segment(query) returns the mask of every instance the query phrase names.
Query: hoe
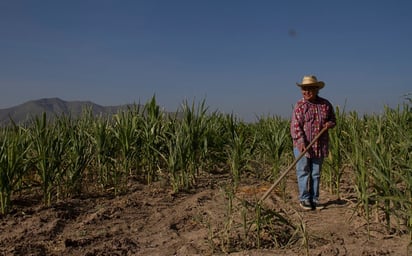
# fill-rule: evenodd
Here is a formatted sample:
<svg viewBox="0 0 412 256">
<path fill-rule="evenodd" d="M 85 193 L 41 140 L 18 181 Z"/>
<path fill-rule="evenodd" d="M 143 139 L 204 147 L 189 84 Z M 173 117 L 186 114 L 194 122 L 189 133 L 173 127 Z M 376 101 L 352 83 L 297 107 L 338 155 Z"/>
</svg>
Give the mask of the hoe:
<svg viewBox="0 0 412 256">
<path fill-rule="evenodd" d="M 320 132 L 306 147 L 305 149 L 286 170 L 281 175 L 273 184 L 265 193 L 259 201 L 258 203 L 261 204 L 268 196 L 271 192 L 277 185 L 287 174 L 297 163 L 306 153 L 310 148 L 321 136 L 321 135 L 329 128 L 325 127 Z"/>
</svg>

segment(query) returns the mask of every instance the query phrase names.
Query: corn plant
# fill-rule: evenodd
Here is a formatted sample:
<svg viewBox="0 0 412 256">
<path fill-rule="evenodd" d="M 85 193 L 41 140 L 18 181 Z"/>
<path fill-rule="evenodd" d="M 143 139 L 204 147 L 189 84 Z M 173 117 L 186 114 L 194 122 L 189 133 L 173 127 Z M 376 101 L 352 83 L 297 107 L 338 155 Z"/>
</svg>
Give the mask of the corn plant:
<svg viewBox="0 0 412 256">
<path fill-rule="evenodd" d="M 288 159 L 286 156 L 286 152 L 292 148 L 291 142 L 291 138 L 289 134 L 289 122 L 277 116 L 274 117 L 260 118 L 255 128 L 257 131 L 259 139 L 259 149 L 260 155 L 259 159 L 262 159 L 262 162 L 269 164 L 270 168 L 270 179 L 277 179 L 279 175 L 282 165 L 288 161 Z M 286 179 L 281 184 L 281 189 L 285 198 Z"/>
<path fill-rule="evenodd" d="M 30 146 L 26 131 L 19 127 L 15 127 L 14 129 L 9 128 L 5 129 L 1 135 L 0 142 L 0 209 L 2 214 L 6 214 L 10 209 L 12 205 L 11 200 L 11 196 L 21 179 L 25 174 L 29 165 L 26 154 Z"/>
<path fill-rule="evenodd" d="M 116 158 L 115 151 L 116 153 L 114 135 L 112 132 L 109 119 L 108 118 L 98 117 L 91 125 L 91 130 L 89 135 L 89 139 L 91 142 L 92 148 L 92 152 L 94 152 L 92 161 L 96 169 L 98 177 L 97 182 L 103 189 L 111 184 L 112 171 L 114 168 L 115 156 Z"/>
<path fill-rule="evenodd" d="M 341 112 L 339 107 L 337 106 L 335 111 L 336 117 L 336 126 L 332 129 L 328 131 L 329 135 L 329 155 L 325 162 L 325 166 L 330 168 L 324 168 L 322 177 L 326 182 L 328 186 L 331 193 L 335 193 L 340 198 L 340 186 L 345 160 L 344 162 L 343 146 L 351 143 L 349 139 L 343 136 L 346 128 L 345 115 L 344 111 Z"/>
<path fill-rule="evenodd" d="M 405 194 L 406 199 L 403 205 L 402 209 L 404 210 L 407 220 L 407 225 L 410 235 L 410 243 L 408 247 L 408 255 L 412 254 L 412 142 L 412 130 L 407 128 L 412 122 L 412 92 L 405 96 L 407 101 L 403 105 L 403 112 L 400 118 L 402 124 L 399 131 L 401 143 L 400 142 L 401 148 L 399 162 L 402 169 L 405 175 L 401 175 L 404 177 L 406 186 L 405 187 Z"/>
<path fill-rule="evenodd" d="M 166 164 L 166 167 L 169 174 L 169 178 L 172 186 L 173 192 L 177 192 L 182 189 L 186 189 L 190 187 L 190 179 L 188 173 L 185 169 L 185 164 L 187 161 L 187 152 L 189 149 L 188 144 L 186 138 L 179 128 L 173 132 L 169 134 L 169 138 L 166 141 L 166 148 L 164 153 L 158 152 L 163 159 Z"/>
<path fill-rule="evenodd" d="M 271 175 L 273 179 L 278 178 L 279 170 L 283 162 L 282 157 L 286 150 L 290 150 L 291 146 L 291 142 L 289 132 L 289 122 L 280 118 L 281 117 L 276 116 L 271 118 L 260 118 L 258 124 L 256 128 L 258 130 L 260 137 L 260 150 L 263 157 L 271 166 Z"/>
<path fill-rule="evenodd" d="M 68 129 L 68 136 L 69 140 L 67 145 L 65 163 L 65 167 L 64 174 L 62 178 L 62 187 L 64 187 L 67 194 L 73 194 L 77 195 L 81 193 L 85 171 L 92 159 L 92 145 L 88 131 L 92 117 L 90 112 L 85 112 L 80 119 L 73 121 L 69 120 L 66 124 Z"/>
<path fill-rule="evenodd" d="M 136 166 L 135 162 L 136 152 L 136 138 L 138 138 L 138 133 L 139 109 L 130 109 L 126 111 L 121 111 L 114 116 L 114 125 L 112 129 L 114 136 L 116 145 L 118 148 L 118 155 L 115 161 L 116 166 L 112 176 L 114 187 L 115 194 L 117 194 L 121 188 L 122 182 L 121 182 L 126 176 L 132 173 L 131 167 Z"/>
<path fill-rule="evenodd" d="M 302 246 L 304 247 L 305 251 L 305 255 L 308 256 L 310 255 L 309 250 L 310 247 L 309 242 L 309 236 L 306 224 L 304 220 L 303 221 L 302 216 L 298 215 L 299 217 L 299 225 L 297 226 L 296 233 L 301 233 L 302 239 Z"/>
<path fill-rule="evenodd" d="M 225 123 L 227 127 L 228 135 L 228 139 L 225 151 L 227 155 L 227 159 L 228 163 L 232 176 L 233 183 L 235 188 L 237 187 L 240 181 L 243 171 L 248 168 L 251 160 L 251 155 L 252 155 L 256 145 L 256 135 L 252 134 L 249 138 L 248 127 L 240 122 L 232 115 L 228 115 Z"/>
<path fill-rule="evenodd" d="M 402 221 L 408 223 L 411 216 L 411 189 L 412 185 L 411 181 L 412 151 L 411 140 L 412 142 L 412 132 L 409 128 L 412 121 L 412 112 L 409 105 L 404 104 L 402 108 L 399 105 L 396 109 L 385 108 L 384 117 L 382 123 L 382 129 L 384 129 L 386 138 L 385 143 L 376 143 L 373 148 L 377 148 L 373 152 L 376 159 L 374 167 L 379 170 L 386 170 L 387 175 L 385 176 L 390 178 L 390 189 L 386 189 L 384 193 L 386 201 L 390 202 L 389 207 L 384 208 L 388 229 L 391 228 L 390 217 L 393 216 Z"/>
<path fill-rule="evenodd" d="M 383 209 L 388 230 L 390 229 L 391 202 L 391 198 L 394 199 L 398 193 L 394 179 L 392 149 L 383 141 L 386 141 L 384 134 L 383 123 L 381 120 L 374 120 L 372 129 L 377 133 L 370 134 L 371 138 L 370 140 L 365 141 L 365 144 L 370 150 L 371 155 L 369 164 L 373 181 L 373 189 L 375 192 L 377 200 L 383 200 Z"/>
<path fill-rule="evenodd" d="M 227 166 L 227 153 L 226 148 L 229 141 L 229 134 L 227 129 L 228 125 L 227 126 L 228 115 L 216 112 L 210 114 L 208 119 L 206 131 L 204 135 L 205 137 L 203 145 L 204 145 L 202 152 L 201 150 L 202 167 L 205 172 L 208 173 L 219 168 L 225 169 Z"/>
<path fill-rule="evenodd" d="M 141 138 L 137 144 L 141 145 L 139 149 L 142 167 L 148 184 L 152 182 L 152 180 L 156 179 L 156 171 L 159 167 L 160 163 L 160 156 L 158 152 L 162 152 L 163 151 L 165 136 L 165 121 L 162 113 L 159 106 L 157 104 L 154 95 L 151 100 L 144 106 L 142 119 L 139 131 L 140 131 L 140 138 Z"/>
<path fill-rule="evenodd" d="M 176 141 L 168 140 L 166 142 L 166 152 L 165 153 L 159 152 L 158 153 L 165 163 L 165 167 L 167 168 L 167 176 L 163 178 L 166 180 L 170 180 L 170 184 L 172 187 L 173 194 L 179 191 L 182 185 L 180 184 L 182 183 L 180 178 L 179 177 L 179 172 L 181 172 L 180 163 L 180 154 L 179 149 L 177 146 L 178 143 L 180 143 L 180 138 L 175 137 L 173 138 L 177 140 Z"/>
<path fill-rule="evenodd" d="M 410 223 L 411 210 L 410 189 L 411 144 L 412 138 L 410 130 L 410 122 L 412 118 L 409 106 L 404 106 L 403 111 L 400 108 L 394 109 L 385 108 L 385 112 L 381 115 L 375 115 L 371 116 L 365 115 L 363 119 L 359 119 L 356 113 L 351 113 L 349 117 L 345 119 L 346 123 L 346 127 L 342 134 L 347 137 L 343 139 L 345 147 L 344 149 L 345 157 L 354 171 L 355 175 L 355 187 L 358 193 L 358 206 L 363 206 L 357 209 L 362 209 L 367 221 L 368 233 L 369 234 L 371 203 L 375 203 L 377 214 L 381 211 L 384 213 L 386 226 L 388 230 L 392 230 L 392 219 L 397 219 L 399 224 L 399 218 L 405 219 L 406 223 Z"/>
<path fill-rule="evenodd" d="M 368 237 L 370 233 L 370 200 L 373 195 L 370 190 L 370 171 L 367 165 L 368 160 L 367 149 L 364 147 L 359 146 L 365 143 L 362 133 L 366 130 L 366 127 L 363 127 L 361 121 L 358 116 L 356 112 L 351 112 L 348 118 L 348 122 L 350 123 L 348 130 L 345 134 L 351 142 L 348 146 L 344 151 L 346 159 L 348 159 L 350 166 L 354 172 L 355 176 L 355 188 L 357 192 L 357 196 L 359 200 L 356 206 L 364 210 L 365 215 L 367 223 Z"/>
<path fill-rule="evenodd" d="M 199 172 L 206 157 L 208 149 L 208 141 L 207 137 L 208 131 L 208 124 L 209 120 L 206 114 L 207 114 L 208 109 L 205 104 L 205 102 L 203 99 L 196 107 L 194 101 L 191 106 L 185 101 L 182 107 L 182 113 L 181 128 L 184 135 L 186 137 L 189 149 L 187 152 L 188 154 L 186 158 L 188 160 L 185 164 L 190 177 L 195 184 L 195 179 Z"/>
<path fill-rule="evenodd" d="M 50 206 L 53 194 L 57 196 L 57 186 L 62 175 L 62 165 L 68 140 L 67 129 L 56 124 L 49 124 L 45 112 L 41 117 L 35 116 L 34 125 L 30 134 L 33 145 L 31 152 L 34 164 L 40 180 L 43 193 L 43 200 L 46 206 Z"/>
<path fill-rule="evenodd" d="M 234 224 L 233 214 L 234 210 L 234 198 L 235 200 L 234 194 L 233 187 L 226 187 L 224 192 L 227 198 L 227 203 L 225 219 L 223 234 L 223 240 L 221 243 L 223 253 L 224 252 L 228 252 L 232 249 L 230 247 L 231 245 L 231 230 Z"/>
<path fill-rule="evenodd" d="M 176 113 L 174 117 L 169 117 L 167 126 L 164 137 L 166 141 L 165 153 L 160 153 L 168 168 L 171 183 L 174 191 L 182 189 L 188 189 L 196 184 L 196 179 L 205 163 L 207 158 L 209 129 L 209 120 L 206 115 L 207 109 L 203 100 L 196 108 L 194 102 L 190 107 L 186 101 L 182 106 L 181 111 Z"/>
</svg>

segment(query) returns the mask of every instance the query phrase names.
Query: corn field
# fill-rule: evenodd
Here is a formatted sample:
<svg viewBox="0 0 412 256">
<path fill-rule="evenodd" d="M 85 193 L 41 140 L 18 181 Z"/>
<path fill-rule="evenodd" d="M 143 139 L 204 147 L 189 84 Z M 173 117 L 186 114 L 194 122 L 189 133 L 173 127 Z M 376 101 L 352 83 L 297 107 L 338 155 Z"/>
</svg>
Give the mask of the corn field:
<svg viewBox="0 0 412 256">
<path fill-rule="evenodd" d="M 22 191 L 41 190 L 44 205 L 48 206 L 57 201 L 80 195 L 85 191 L 96 190 L 117 194 L 125 191 L 131 178 L 147 184 L 162 180 L 176 193 L 196 187 L 198 178 L 207 175 L 218 168 L 230 174 L 232 187 L 236 189 L 243 177 L 251 175 L 270 182 L 276 179 L 282 169 L 293 161 L 292 142 L 289 133 L 289 120 L 275 116 L 261 116 L 256 123 L 246 123 L 232 115 L 209 111 L 204 101 L 190 104 L 185 101 L 175 114 L 161 112 L 154 96 L 149 102 L 122 111 L 113 116 L 93 116 L 87 108 L 80 117 L 62 116 L 50 120 L 45 114 L 34 118 L 30 124 L 23 125 L 15 124 L 0 128 L 0 200 L 1 214 L 7 214 L 13 207 L 13 198 L 18 198 Z M 322 175 L 322 185 L 339 196 L 342 183 L 351 184 L 356 196 L 356 209 L 368 222 L 376 214 L 381 215 L 388 230 L 392 232 L 412 232 L 412 105 L 408 102 L 394 109 L 386 108 L 381 115 L 359 115 L 355 112 L 348 112 L 336 108 L 337 126 L 329 132 L 330 140 L 330 154 L 325 163 Z M 259 217 L 265 212 L 258 208 Z M 341 180 L 345 177 L 352 180 Z"/>
</svg>

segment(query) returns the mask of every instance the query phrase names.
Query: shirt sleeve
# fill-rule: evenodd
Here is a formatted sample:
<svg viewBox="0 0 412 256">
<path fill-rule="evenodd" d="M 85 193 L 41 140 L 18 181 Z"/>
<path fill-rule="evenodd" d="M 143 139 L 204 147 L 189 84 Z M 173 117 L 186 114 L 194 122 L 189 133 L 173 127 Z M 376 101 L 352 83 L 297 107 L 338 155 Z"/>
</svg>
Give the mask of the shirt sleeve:
<svg viewBox="0 0 412 256">
<path fill-rule="evenodd" d="M 336 117 L 334 109 L 331 103 L 329 101 L 328 103 L 329 107 L 328 110 L 329 108 L 328 118 L 328 122 L 331 122 L 332 124 L 333 125 L 329 128 L 332 128 L 336 126 Z"/>
<path fill-rule="evenodd" d="M 301 107 L 297 104 L 294 109 L 292 116 L 290 128 L 291 135 L 293 140 L 293 144 L 296 148 L 297 147 L 301 145 L 305 145 L 305 141 L 304 124 L 303 120 L 304 118 Z"/>
</svg>

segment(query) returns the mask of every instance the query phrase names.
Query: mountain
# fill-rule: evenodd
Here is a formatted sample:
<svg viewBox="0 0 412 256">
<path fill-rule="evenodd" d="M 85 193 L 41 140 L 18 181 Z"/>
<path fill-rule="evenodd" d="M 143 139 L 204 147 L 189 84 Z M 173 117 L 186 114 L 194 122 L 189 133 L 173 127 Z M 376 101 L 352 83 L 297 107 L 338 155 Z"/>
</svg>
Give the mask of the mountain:
<svg viewBox="0 0 412 256">
<path fill-rule="evenodd" d="M 36 116 L 46 113 L 47 117 L 53 117 L 65 114 L 69 114 L 74 117 L 79 116 L 85 108 L 91 109 L 92 113 L 96 115 L 108 115 L 116 113 L 121 109 L 125 109 L 133 104 L 128 105 L 110 106 L 102 106 L 89 101 L 65 101 L 59 98 L 43 98 L 45 99 L 32 100 L 10 108 L 0 109 L 0 125 L 4 125 L 9 124 L 11 118 L 16 123 L 24 123 Z"/>
</svg>

